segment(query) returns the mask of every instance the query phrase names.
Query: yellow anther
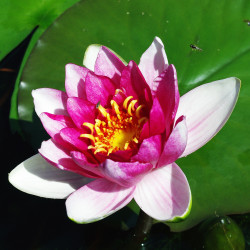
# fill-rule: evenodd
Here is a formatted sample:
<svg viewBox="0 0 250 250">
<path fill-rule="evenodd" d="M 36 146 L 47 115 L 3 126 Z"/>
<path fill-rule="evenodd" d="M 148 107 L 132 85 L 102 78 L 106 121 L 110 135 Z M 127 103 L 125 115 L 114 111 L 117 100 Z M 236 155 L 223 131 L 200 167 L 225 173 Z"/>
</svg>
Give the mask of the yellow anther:
<svg viewBox="0 0 250 250">
<path fill-rule="evenodd" d="M 98 146 L 102 145 L 104 143 L 100 142 L 96 142 L 95 145 Z"/>
<path fill-rule="evenodd" d="M 142 122 L 146 122 L 148 119 L 145 117 L 143 117 L 138 120 L 139 126 Z"/>
<path fill-rule="evenodd" d="M 95 137 L 91 134 L 81 134 L 80 137 L 86 138 L 92 140 L 94 143 L 95 141 Z"/>
<path fill-rule="evenodd" d="M 137 101 L 138 100 L 132 100 L 129 105 L 127 110 L 129 115 L 133 116 L 132 115 L 132 111 L 136 110 L 134 108 L 134 107 Z"/>
<path fill-rule="evenodd" d="M 127 150 L 129 145 L 129 142 L 126 142 L 124 146 L 124 149 Z"/>
<path fill-rule="evenodd" d="M 96 148 L 92 145 L 90 145 L 89 144 L 88 149 L 94 149 Z"/>
<path fill-rule="evenodd" d="M 94 131 L 94 127 L 95 127 L 92 123 L 84 122 L 83 125 L 84 126 L 88 127 L 91 131 L 91 133 L 92 135 Z"/>
<path fill-rule="evenodd" d="M 108 156 L 111 152 L 112 154 L 113 148 L 111 148 L 108 150 L 108 154 L 107 154 Z"/>
<path fill-rule="evenodd" d="M 94 154 L 96 154 L 100 152 L 108 153 L 107 152 L 107 150 L 103 148 L 99 148 L 95 150 Z"/>
<path fill-rule="evenodd" d="M 110 100 L 112 101 L 110 102 L 112 107 L 116 113 L 116 114 L 120 114 L 119 106 L 114 100 Z"/>
<path fill-rule="evenodd" d="M 100 126 L 102 122 L 101 120 L 97 119 L 95 119 L 95 129 L 96 127 L 96 126 Z"/>
<path fill-rule="evenodd" d="M 108 121 L 111 121 L 110 114 L 108 112 L 106 117 Z"/>
<path fill-rule="evenodd" d="M 124 100 L 123 105 L 124 109 L 127 109 L 127 107 L 129 100 L 130 100 L 134 97 L 133 96 L 129 96 Z"/>
<path fill-rule="evenodd" d="M 100 148 L 108 148 L 109 146 L 105 144 L 101 144 L 99 145 L 98 145 L 97 149 Z"/>
<path fill-rule="evenodd" d="M 95 128 L 97 135 L 101 136 L 99 135 L 103 135 L 103 134 L 100 129 L 101 128 L 97 127 Z"/>
<path fill-rule="evenodd" d="M 137 143 L 139 142 L 137 138 L 133 138 L 133 140 L 136 144 Z"/>
<path fill-rule="evenodd" d="M 124 92 L 120 89 L 116 89 L 115 92 L 115 94 L 122 93 Z"/>
<path fill-rule="evenodd" d="M 107 113 L 105 108 L 100 104 L 98 107 L 98 109 L 103 116 L 106 117 L 107 117 L 107 114 L 109 113 Z"/>
<path fill-rule="evenodd" d="M 138 106 L 135 113 L 137 118 L 140 118 L 140 112 L 145 106 L 146 105 L 142 105 Z"/>
</svg>

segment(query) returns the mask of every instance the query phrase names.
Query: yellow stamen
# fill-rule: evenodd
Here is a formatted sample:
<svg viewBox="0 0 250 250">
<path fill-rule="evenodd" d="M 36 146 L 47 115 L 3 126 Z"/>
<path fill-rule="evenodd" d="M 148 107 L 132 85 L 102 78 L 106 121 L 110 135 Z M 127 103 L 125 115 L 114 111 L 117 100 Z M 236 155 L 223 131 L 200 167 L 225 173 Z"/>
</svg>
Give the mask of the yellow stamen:
<svg viewBox="0 0 250 250">
<path fill-rule="evenodd" d="M 107 113 L 106 117 L 108 121 L 111 121 L 110 115 L 111 114 Z"/>
<path fill-rule="evenodd" d="M 137 143 L 139 142 L 137 138 L 133 138 L 133 140 L 136 144 Z"/>
<path fill-rule="evenodd" d="M 110 102 L 112 107 L 116 113 L 116 114 L 120 114 L 120 112 L 118 104 L 113 100 L 111 100 L 111 102 Z"/>
<path fill-rule="evenodd" d="M 124 149 L 127 150 L 129 145 L 129 142 L 126 142 L 124 146 Z"/>
<path fill-rule="evenodd" d="M 95 137 L 91 134 L 81 134 L 80 137 L 87 138 L 93 141 L 94 143 L 95 141 Z"/>
<path fill-rule="evenodd" d="M 148 119 L 145 117 L 143 117 L 139 119 L 138 122 L 140 125 L 142 122 L 146 122 Z"/>
<path fill-rule="evenodd" d="M 115 94 L 122 93 L 124 92 L 120 89 L 116 89 L 115 92 Z"/>
<path fill-rule="evenodd" d="M 94 124 L 86 122 L 82 125 L 90 129 L 89 134 L 81 134 L 80 137 L 92 140 L 88 147 L 94 154 L 101 153 L 107 156 L 119 150 L 129 150 L 134 148 L 139 142 L 140 133 L 143 125 L 148 119 L 147 117 L 143 117 L 141 111 L 145 105 L 139 105 L 136 109 L 136 105 L 138 102 L 138 100 L 133 100 L 133 96 L 127 96 L 121 105 L 114 100 L 109 101 L 111 106 L 104 108 L 102 105 L 98 103 L 97 108 L 101 115 L 99 119 L 95 119 L 95 123 Z M 116 90 L 116 93 L 120 93 L 125 94 L 122 90 Z"/>
<path fill-rule="evenodd" d="M 135 113 L 137 118 L 140 118 L 140 112 L 145 106 L 146 105 L 141 105 L 137 107 L 136 112 L 137 113 Z"/>
<path fill-rule="evenodd" d="M 113 149 L 114 148 L 110 148 L 108 151 L 108 156 L 111 152 L 112 154 Z"/>
<path fill-rule="evenodd" d="M 109 113 L 107 113 L 105 108 L 100 104 L 98 107 L 98 109 L 103 116 L 106 117 L 107 117 L 107 114 Z"/>
<path fill-rule="evenodd" d="M 123 105 L 124 109 L 127 109 L 127 107 L 129 100 L 133 98 L 133 96 L 129 96 L 124 100 Z"/>
<path fill-rule="evenodd" d="M 95 126 L 95 130 L 98 135 L 103 135 L 103 134 L 98 126 Z"/>
<path fill-rule="evenodd" d="M 94 127 L 95 127 L 92 123 L 84 122 L 83 125 L 84 126 L 88 127 L 91 131 L 91 133 L 92 135 L 94 131 Z"/>
<path fill-rule="evenodd" d="M 137 102 L 137 100 L 132 100 L 129 105 L 127 110 L 129 115 L 133 116 L 132 115 L 132 112 L 130 112 L 135 110 L 135 108 L 134 107 Z"/>
<path fill-rule="evenodd" d="M 99 148 L 95 150 L 94 154 L 96 154 L 100 152 L 108 153 L 107 152 L 107 150 L 103 148 Z"/>
</svg>

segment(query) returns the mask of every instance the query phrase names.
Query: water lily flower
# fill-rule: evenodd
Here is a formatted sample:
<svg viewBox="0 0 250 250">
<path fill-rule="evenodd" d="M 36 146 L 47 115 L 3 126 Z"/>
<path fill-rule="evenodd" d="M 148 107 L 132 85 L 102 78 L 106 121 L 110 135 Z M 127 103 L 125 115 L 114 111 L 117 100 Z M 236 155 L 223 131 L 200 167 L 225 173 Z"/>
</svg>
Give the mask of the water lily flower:
<svg viewBox="0 0 250 250">
<path fill-rule="evenodd" d="M 53 89 L 45 88 L 33 90 L 32 94 L 34 99 L 35 110 L 51 139 L 43 142 L 38 154 L 28 159 L 16 167 L 9 175 L 9 180 L 16 188 L 31 194 L 49 198 L 67 198 L 66 206 L 68 217 L 79 223 L 87 223 L 99 220 L 115 212 L 128 204 L 133 199 L 146 214 L 158 220 L 165 221 L 176 221 L 184 218 L 188 215 L 191 205 L 191 192 L 186 176 L 175 162 L 177 159 L 188 155 L 202 147 L 219 131 L 228 119 L 236 103 L 240 87 L 240 80 L 233 77 L 205 84 L 191 90 L 180 98 L 179 94 L 175 67 L 168 62 L 162 41 L 157 36 L 150 46 L 143 54 L 138 65 L 132 60 L 127 64 L 109 49 L 103 46 L 91 45 L 85 53 L 84 62 L 85 67 L 70 64 L 66 65 L 65 92 Z"/>
</svg>

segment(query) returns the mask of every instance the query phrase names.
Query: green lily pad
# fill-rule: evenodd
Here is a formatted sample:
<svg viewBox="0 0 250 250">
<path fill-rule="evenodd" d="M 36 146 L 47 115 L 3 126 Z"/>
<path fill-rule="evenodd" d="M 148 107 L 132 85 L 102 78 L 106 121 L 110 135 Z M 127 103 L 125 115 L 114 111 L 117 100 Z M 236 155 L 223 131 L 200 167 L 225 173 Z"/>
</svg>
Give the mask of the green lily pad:
<svg viewBox="0 0 250 250">
<path fill-rule="evenodd" d="M 79 0 L 68 0 L 64 1 L 46 0 L 41 1 L 25 0 L 20 1 L 18 0 L 1 0 L 0 5 L 0 37 L 1 35 L 0 44 L 0 61 L 22 41 L 36 26 L 39 26 L 38 31 L 40 36 L 45 29 L 62 13 L 71 6 Z"/>
<path fill-rule="evenodd" d="M 249 142 L 250 126 L 250 118 L 248 108 L 250 104 L 250 72 L 249 68 L 250 54 L 250 28 L 245 20 L 250 19 L 250 2 L 246 0 L 237 1 L 223 0 L 188 1 L 160 0 L 156 3 L 150 0 L 86 0 L 78 3 L 66 12 L 57 20 L 53 24 L 38 41 L 25 66 L 18 92 L 18 96 L 13 95 L 13 101 L 18 100 L 18 110 L 12 104 L 12 111 L 18 111 L 22 129 L 26 137 L 35 148 L 46 138 L 41 125 L 33 111 L 33 104 L 30 90 L 42 87 L 49 87 L 64 90 L 64 66 L 68 63 L 82 64 L 84 52 L 89 44 L 103 44 L 111 48 L 127 61 L 132 60 L 139 62 L 140 56 L 150 44 L 155 36 L 159 36 L 165 44 L 169 62 L 176 66 L 178 75 L 180 92 L 183 94 L 197 86 L 211 81 L 234 76 L 242 79 L 242 87 L 238 102 L 232 115 L 222 131 L 210 142 L 202 148 L 188 157 L 178 160 L 190 183 L 193 199 L 193 205 L 190 215 L 185 221 L 178 223 L 169 223 L 171 230 L 180 231 L 190 228 L 209 216 L 216 214 L 220 215 L 250 212 L 250 146 Z M 202 49 L 191 49 L 190 43 Z"/>
</svg>

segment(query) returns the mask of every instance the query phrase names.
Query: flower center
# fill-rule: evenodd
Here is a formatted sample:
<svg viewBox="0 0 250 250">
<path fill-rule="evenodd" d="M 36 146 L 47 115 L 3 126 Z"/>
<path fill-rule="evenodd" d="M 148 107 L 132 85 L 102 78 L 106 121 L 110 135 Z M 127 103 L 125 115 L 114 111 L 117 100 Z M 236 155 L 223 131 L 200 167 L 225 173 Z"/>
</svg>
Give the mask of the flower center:
<svg viewBox="0 0 250 250">
<path fill-rule="evenodd" d="M 97 103 L 97 107 L 99 114 L 95 120 L 95 124 L 90 123 L 86 122 L 82 125 L 90 129 L 90 134 L 81 134 L 80 137 L 87 138 L 91 140 L 91 145 L 87 148 L 93 150 L 94 154 L 98 153 L 102 153 L 108 156 L 111 153 L 113 153 L 119 150 L 127 150 L 135 148 L 139 141 L 140 134 L 142 127 L 147 120 L 147 117 L 141 115 L 141 110 L 146 106 L 142 105 L 138 105 L 138 100 L 133 100 L 133 96 L 129 96 L 124 99 L 122 104 L 119 106 L 115 100 L 110 101 L 111 108 L 105 108 L 101 105 Z"/>
</svg>

